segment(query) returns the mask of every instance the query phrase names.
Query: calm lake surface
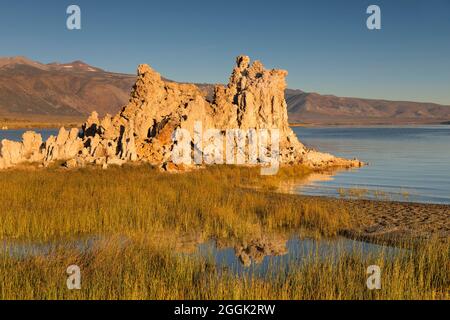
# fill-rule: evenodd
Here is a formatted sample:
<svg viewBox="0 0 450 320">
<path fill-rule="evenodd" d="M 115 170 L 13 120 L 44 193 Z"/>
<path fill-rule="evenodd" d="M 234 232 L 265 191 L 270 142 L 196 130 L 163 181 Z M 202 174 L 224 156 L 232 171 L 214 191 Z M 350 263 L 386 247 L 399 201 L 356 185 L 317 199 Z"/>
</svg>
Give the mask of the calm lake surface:
<svg viewBox="0 0 450 320">
<path fill-rule="evenodd" d="M 432 203 L 450 204 L 450 126 L 410 126 L 392 127 L 388 126 L 372 127 L 331 127 L 309 128 L 298 127 L 292 128 L 303 143 L 320 151 L 331 153 L 346 158 L 357 158 L 370 164 L 366 167 L 349 171 L 343 171 L 328 175 L 317 176 L 315 180 L 294 187 L 294 192 L 310 195 L 337 196 L 349 194 L 345 192 L 356 188 L 367 190 L 366 194 L 358 193 L 362 198 L 383 198 L 391 200 Z"/>
<path fill-rule="evenodd" d="M 54 135 L 55 137 L 58 133 L 60 129 L 29 129 L 25 130 L 21 129 L 17 129 L 19 130 L 0 130 L 0 140 L 5 139 L 16 141 L 22 141 L 22 135 L 27 131 L 34 131 L 41 134 L 42 136 L 43 141 L 47 140 L 49 136 Z"/>
<path fill-rule="evenodd" d="M 289 273 L 290 269 L 294 267 L 316 262 L 337 262 L 343 256 L 359 257 L 363 260 L 368 262 L 378 258 L 391 259 L 406 252 L 405 250 L 387 246 L 383 246 L 344 238 L 324 239 L 317 240 L 308 238 L 302 239 L 297 237 L 293 237 L 286 242 L 287 253 L 277 256 L 269 255 L 264 257 L 262 261 L 256 263 L 252 258 L 252 262 L 250 266 L 245 266 L 237 257 L 233 248 L 218 248 L 213 240 L 198 246 L 198 251 L 193 255 L 213 259 L 215 265 L 220 266 L 237 275 L 249 275 L 263 277 L 270 275 L 275 275 L 280 272 Z"/>
</svg>

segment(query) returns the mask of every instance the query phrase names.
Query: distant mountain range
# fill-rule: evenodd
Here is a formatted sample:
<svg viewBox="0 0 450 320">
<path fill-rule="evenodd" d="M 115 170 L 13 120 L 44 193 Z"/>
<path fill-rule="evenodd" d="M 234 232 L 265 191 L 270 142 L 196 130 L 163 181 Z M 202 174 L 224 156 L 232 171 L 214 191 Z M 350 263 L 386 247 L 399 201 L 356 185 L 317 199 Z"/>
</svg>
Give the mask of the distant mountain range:
<svg viewBox="0 0 450 320">
<path fill-rule="evenodd" d="M 70 117 L 84 117 L 95 109 L 102 114 L 109 112 L 117 112 L 125 103 L 128 99 L 130 90 L 135 80 L 135 76 L 131 75 L 112 73 L 86 64 L 80 61 L 64 64 L 57 63 L 43 64 L 22 57 L 0 58 L 0 117 L 20 119 Z"/>
<path fill-rule="evenodd" d="M 81 61 L 63 64 L 59 63 L 44 64 L 22 57 L 0 58 L 0 118 L 9 119 L 36 119 L 83 118 L 95 109 L 102 115 L 107 113 L 114 114 L 128 101 L 130 91 L 135 80 L 134 75 L 109 72 L 89 65 Z M 289 119 L 291 123 L 322 124 L 405 124 L 450 123 L 450 107 L 431 103 L 424 103 L 339 97 L 314 93 L 308 93 L 300 90 L 286 89 L 286 100 L 288 105 Z M 208 84 L 198 84 L 207 94 L 211 95 L 213 86 Z"/>
<path fill-rule="evenodd" d="M 286 94 L 290 122 L 318 124 L 407 124 L 448 123 L 450 118 L 450 106 L 446 106 L 433 103 L 425 103 L 402 101 L 395 101 L 355 98 L 341 97 L 330 95 L 322 95 L 315 93 L 307 93 L 300 90 L 295 90 L 287 89 Z"/>
</svg>

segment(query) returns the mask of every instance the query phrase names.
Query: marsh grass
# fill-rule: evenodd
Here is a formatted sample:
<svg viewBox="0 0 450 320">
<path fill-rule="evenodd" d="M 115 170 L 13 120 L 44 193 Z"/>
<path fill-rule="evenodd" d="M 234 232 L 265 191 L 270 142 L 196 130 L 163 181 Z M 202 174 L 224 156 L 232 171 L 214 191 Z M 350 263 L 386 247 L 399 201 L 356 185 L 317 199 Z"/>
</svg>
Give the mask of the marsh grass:
<svg viewBox="0 0 450 320">
<path fill-rule="evenodd" d="M 393 199 L 392 194 L 386 192 L 382 190 L 369 190 L 365 188 L 351 188 L 347 189 L 343 188 L 338 188 L 337 192 L 341 198 L 356 199 L 364 199 L 368 197 L 376 200 L 385 201 L 392 201 Z M 402 189 L 400 189 L 398 193 L 402 200 L 407 201 L 409 200 L 411 195 L 409 191 Z"/>
<path fill-rule="evenodd" d="M 448 252 L 449 246 L 440 242 L 433 248 L 427 245 L 391 258 L 383 256 L 364 256 L 356 250 L 352 253 L 342 253 L 338 256 L 322 257 L 312 250 L 307 262 L 300 264 L 292 262 L 288 272 L 270 266 L 273 277 L 240 277 L 222 270 L 209 259 L 192 258 L 181 255 L 175 255 L 168 247 L 144 241 L 134 241 L 125 246 L 120 246 L 114 241 L 88 252 L 82 252 L 62 250 L 48 256 L 28 258 L 24 260 L 19 260 L 6 256 L 0 257 L 0 299 L 7 299 L 449 299 Z M 66 288 L 67 275 L 64 270 L 73 263 L 81 267 L 82 273 L 82 289 L 71 291 Z M 382 290 L 368 290 L 366 286 L 367 275 L 366 270 L 370 264 L 380 265 L 382 272 Z"/>
<path fill-rule="evenodd" d="M 160 233 L 166 231 L 174 233 L 201 232 L 207 237 L 243 237 L 282 228 L 295 228 L 303 226 L 318 230 L 325 235 L 336 235 L 340 229 L 348 227 L 350 215 L 345 210 L 316 202 L 306 203 L 293 196 L 278 194 L 270 192 L 284 177 L 294 173 L 281 171 L 278 177 L 261 177 L 258 169 L 225 167 L 221 169 L 215 167 L 182 174 L 164 174 L 148 166 L 113 168 L 105 171 L 88 168 L 74 171 L 63 172 L 59 169 L 2 172 L 0 176 L 0 239 L 14 239 L 39 241 L 95 235 L 123 234 L 127 235 Z M 307 169 L 298 168 L 298 176 L 307 174 Z"/>
<path fill-rule="evenodd" d="M 176 242 L 183 234 L 201 234 L 202 239 L 234 239 L 243 241 L 271 233 L 294 232 L 305 229 L 319 237 L 334 237 L 354 223 L 347 209 L 319 199 L 309 201 L 293 195 L 285 195 L 272 192 L 282 180 L 305 176 L 310 171 L 302 167 L 282 169 L 277 177 L 261 177 L 258 168 L 215 167 L 181 174 L 163 174 L 149 166 L 127 166 L 123 168 L 111 168 L 105 171 L 89 168 L 65 172 L 56 167 L 45 170 L 16 170 L 0 172 L 0 241 L 28 243 L 58 243 L 46 254 L 32 254 L 19 257 L 4 252 L 0 253 L 0 299 L 429 299 L 448 298 L 449 280 L 448 275 L 449 243 L 440 241 L 433 241 L 416 247 L 407 254 L 390 260 L 380 256 L 371 258 L 374 264 L 382 264 L 383 290 L 370 292 L 366 287 L 366 269 L 370 261 L 356 253 L 351 254 L 343 253 L 336 259 L 330 257 L 324 260 L 312 252 L 312 258 L 305 264 L 292 264 L 289 274 L 275 269 L 275 277 L 242 278 L 222 270 L 210 259 L 176 254 Z M 66 286 L 66 267 L 75 264 L 81 267 L 82 273 L 82 291 L 69 291 Z M 93 237 L 101 240 L 84 250 L 67 244 L 73 241 Z"/>
<path fill-rule="evenodd" d="M 369 190 L 364 188 L 352 188 L 348 189 L 340 188 L 338 190 L 340 197 L 346 198 L 361 199 L 365 197 L 369 192 Z"/>
</svg>

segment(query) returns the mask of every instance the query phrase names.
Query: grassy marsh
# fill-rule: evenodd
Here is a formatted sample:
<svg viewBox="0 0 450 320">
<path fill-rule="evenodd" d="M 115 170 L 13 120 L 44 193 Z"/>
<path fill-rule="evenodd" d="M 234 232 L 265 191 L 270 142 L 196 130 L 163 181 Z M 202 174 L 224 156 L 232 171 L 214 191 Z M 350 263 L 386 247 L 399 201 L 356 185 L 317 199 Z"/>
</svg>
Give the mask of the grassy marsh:
<svg viewBox="0 0 450 320">
<path fill-rule="evenodd" d="M 381 256 L 371 258 L 372 263 L 381 265 L 383 269 L 383 290 L 369 291 L 365 285 L 367 261 L 357 254 L 342 254 L 337 261 L 314 259 L 303 267 L 293 265 L 289 274 L 281 272 L 274 278 L 241 278 L 222 271 L 209 259 L 196 259 L 174 254 L 177 239 L 186 234 L 200 234 L 202 239 L 234 239 L 244 241 L 260 237 L 267 233 L 298 232 L 306 230 L 315 237 L 333 237 L 359 223 L 346 207 L 318 199 L 307 201 L 300 197 L 272 192 L 281 180 L 307 175 L 309 170 L 302 167 L 281 170 L 277 177 L 261 177 L 257 168 L 215 167 L 182 174 L 164 174 L 148 166 L 127 166 L 123 168 L 111 168 L 105 171 L 89 168 L 63 172 L 57 167 L 44 170 L 16 170 L 0 172 L 0 241 L 19 241 L 25 243 L 55 242 L 62 244 L 78 239 L 101 236 L 101 243 L 86 251 L 61 245 L 46 255 L 31 255 L 20 259 L 3 252 L 0 256 L 0 299 L 428 299 L 449 298 L 449 241 L 431 241 L 418 245 L 407 254 L 388 261 Z M 74 263 L 82 268 L 82 291 L 69 291 L 66 287 L 66 267 Z"/>
</svg>

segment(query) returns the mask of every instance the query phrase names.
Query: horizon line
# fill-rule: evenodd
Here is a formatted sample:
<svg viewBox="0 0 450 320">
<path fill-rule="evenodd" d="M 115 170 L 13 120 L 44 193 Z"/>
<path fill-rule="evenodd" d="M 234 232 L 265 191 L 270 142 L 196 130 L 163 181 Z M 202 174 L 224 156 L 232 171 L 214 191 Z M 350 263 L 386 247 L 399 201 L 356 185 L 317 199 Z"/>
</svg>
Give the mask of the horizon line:
<svg viewBox="0 0 450 320">
<path fill-rule="evenodd" d="M 287 85 L 286 90 L 301 91 L 307 94 L 315 94 L 326 97 L 332 97 L 348 99 L 373 100 L 398 103 L 407 103 L 428 104 L 432 104 L 446 107 L 450 107 L 450 102 L 446 103 L 443 103 L 424 100 L 417 100 L 405 98 L 405 99 L 400 98 L 398 99 L 392 99 L 380 97 L 365 97 L 349 95 L 339 95 L 332 93 L 326 93 L 315 91 L 306 91 L 302 89 L 298 88 L 291 88 Z M 7 59 L 22 58 L 30 61 L 36 63 L 47 66 L 54 64 L 69 64 L 77 62 L 81 62 L 91 67 L 95 68 L 100 69 L 105 72 L 110 73 L 125 75 L 135 77 L 137 73 L 132 73 L 108 70 L 108 69 L 96 66 L 92 64 L 88 63 L 84 60 L 80 58 L 68 62 L 52 61 L 47 63 L 36 60 L 25 55 L 16 55 L 14 56 L 0 56 L 0 59 Z M 206 81 L 201 82 L 181 81 L 164 77 L 162 74 L 161 76 L 167 80 L 180 83 L 200 84 L 211 85 L 227 85 L 224 83 L 214 83 Z M 151 65 L 147 63 L 143 63 L 143 64 Z M 158 70 L 157 72 L 161 74 Z"/>
</svg>

